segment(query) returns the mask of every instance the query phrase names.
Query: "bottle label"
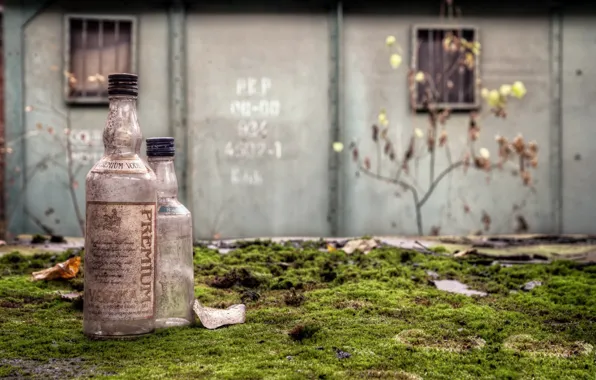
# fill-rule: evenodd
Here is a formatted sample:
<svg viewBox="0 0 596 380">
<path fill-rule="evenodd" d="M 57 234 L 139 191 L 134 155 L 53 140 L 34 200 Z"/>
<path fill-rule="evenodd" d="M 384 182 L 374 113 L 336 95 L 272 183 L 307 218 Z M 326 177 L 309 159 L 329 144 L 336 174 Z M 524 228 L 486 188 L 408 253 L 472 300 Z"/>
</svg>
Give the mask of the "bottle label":
<svg viewBox="0 0 596 380">
<path fill-rule="evenodd" d="M 151 319 L 154 315 L 155 301 L 154 290 L 156 233 L 156 204 L 151 202 L 137 203 L 119 203 L 88 201 L 86 215 L 86 234 L 84 273 L 85 284 L 84 313 L 86 319 L 98 321 Z"/>
<path fill-rule="evenodd" d="M 108 172 L 112 173 L 135 174 L 143 174 L 148 173 L 148 169 L 144 162 L 138 157 L 134 157 L 136 158 L 113 160 L 114 159 L 105 158 L 101 160 L 93 167 L 91 171 L 97 173 L 101 173 Z"/>
<path fill-rule="evenodd" d="M 180 215 L 185 214 L 189 211 L 183 206 L 179 205 L 177 206 L 160 206 L 158 212 L 159 214 L 174 215 Z"/>
</svg>

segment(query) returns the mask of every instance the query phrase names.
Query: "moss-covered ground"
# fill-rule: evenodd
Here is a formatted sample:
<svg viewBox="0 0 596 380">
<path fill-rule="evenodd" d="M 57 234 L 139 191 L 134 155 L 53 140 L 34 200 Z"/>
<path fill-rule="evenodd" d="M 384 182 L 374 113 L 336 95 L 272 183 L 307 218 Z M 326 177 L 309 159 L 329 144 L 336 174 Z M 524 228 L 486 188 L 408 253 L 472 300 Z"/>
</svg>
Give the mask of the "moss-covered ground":
<svg viewBox="0 0 596 380">
<path fill-rule="evenodd" d="M 51 266 L 67 258 L 68 254 L 6 254 L 0 257 L 0 377 L 36 376 L 40 378 L 105 377 L 115 378 L 310 379 L 384 378 L 395 379 L 596 379 L 596 267 L 565 261 L 543 264 L 506 267 L 468 258 L 439 257 L 395 248 L 379 248 L 367 254 L 322 251 L 318 244 L 284 245 L 261 242 L 247 245 L 224 255 L 206 248 L 195 249 L 196 297 L 208 306 L 222 307 L 243 301 L 247 306 L 247 322 L 211 331 L 198 326 L 165 330 L 133 341 L 92 341 L 82 335 L 82 303 L 63 300 L 56 291 L 82 290 L 82 277 L 68 281 L 32 282 L 29 275 L 32 271 Z M 473 289 L 488 292 L 487 297 L 471 297 L 438 291 L 430 281 L 438 275 L 442 279 L 458 279 Z M 526 292 L 520 288 L 529 281 L 541 281 L 542 285 Z"/>
</svg>

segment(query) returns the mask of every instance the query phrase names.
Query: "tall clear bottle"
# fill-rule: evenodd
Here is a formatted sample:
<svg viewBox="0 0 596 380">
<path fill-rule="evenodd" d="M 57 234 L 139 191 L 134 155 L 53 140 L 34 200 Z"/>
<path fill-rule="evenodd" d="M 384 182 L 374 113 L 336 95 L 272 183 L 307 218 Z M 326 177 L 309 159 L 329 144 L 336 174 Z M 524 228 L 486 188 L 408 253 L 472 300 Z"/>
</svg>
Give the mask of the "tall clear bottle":
<svg viewBox="0 0 596 380">
<path fill-rule="evenodd" d="M 156 178 L 153 171 L 139 155 L 143 137 L 137 120 L 136 103 L 138 92 L 138 77 L 133 74 L 113 74 L 108 76 L 109 113 L 103 134 L 104 156 L 95 164 L 86 177 L 86 223 L 84 277 L 84 305 L 83 328 L 84 334 L 93 338 L 103 339 L 132 337 L 149 333 L 155 330 L 155 291 L 154 286 L 156 238 Z"/>
<path fill-rule="evenodd" d="M 161 328 L 190 325 L 193 321 L 194 283 L 192 224 L 191 212 L 177 200 L 178 184 L 174 165 L 175 145 L 174 139 L 170 137 L 157 137 L 146 139 L 148 163 L 156 174 L 158 202 L 157 224 L 158 240 L 157 246 L 156 281 L 156 327 Z"/>
</svg>

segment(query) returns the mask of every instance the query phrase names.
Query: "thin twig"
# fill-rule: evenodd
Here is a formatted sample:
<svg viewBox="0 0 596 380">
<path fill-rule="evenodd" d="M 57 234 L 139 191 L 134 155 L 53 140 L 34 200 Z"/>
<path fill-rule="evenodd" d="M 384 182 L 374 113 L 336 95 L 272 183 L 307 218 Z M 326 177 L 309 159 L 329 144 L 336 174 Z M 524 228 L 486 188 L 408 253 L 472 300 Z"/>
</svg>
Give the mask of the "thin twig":
<svg viewBox="0 0 596 380">
<path fill-rule="evenodd" d="M 427 247 L 418 241 L 417 240 L 413 242 L 420 247 L 421 247 L 421 250 L 416 250 L 418 251 L 422 253 L 423 253 L 434 256 L 445 256 L 437 252 L 431 250 Z"/>
<path fill-rule="evenodd" d="M 53 235 L 54 233 L 53 229 L 47 226 L 41 222 L 41 220 L 31 213 L 25 205 L 24 210 L 24 214 L 29 217 L 32 221 L 46 233 L 50 235 Z"/>
<path fill-rule="evenodd" d="M 23 183 L 18 191 L 16 199 L 11 199 L 10 204 L 15 206 L 9 213 L 7 216 L 7 220 L 11 220 L 14 213 L 18 208 L 16 207 L 26 193 L 26 185 L 45 165 L 45 161 L 53 161 L 53 156 L 47 155 L 39 162 L 26 168 L 25 173 L 27 173 L 24 179 Z M 17 177 L 17 175 L 8 179 L 8 182 L 14 181 Z M 54 155 L 54 156 L 58 156 L 58 154 Z"/>
<path fill-rule="evenodd" d="M 430 186 L 429 188 L 420 201 L 418 205 L 420 207 L 422 207 L 430 197 L 434 191 L 441 180 L 448 174 L 455 169 L 463 165 L 464 161 L 463 160 L 457 162 L 450 165 L 440 173 Z"/>
<path fill-rule="evenodd" d="M 67 172 L 69 183 L 69 190 L 74 209 L 78 222 L 82 235 L 85 236 L 85 222 L 82 215 L 78 202 L 77 196 L 74 187 L 75 179 L 73 169 L 72 148 L 72 144 L 69 133 L 66 136 L 67 168 Z M 71 130 L 70 111 L 68 116 L 69 116 L 66 120 L 68 132 L 72 131 Z"/>
<path fill-rule="evenodd" d="M 360 171 L 367 175 L 377 179 L 382 180 L 389 183 L 397 184 L 401 186 L 412 193 L 416 215 L 417 227 L 419 235 L 422 236 L 423 234 L 422 222 L 421 209 L 419 205 L 418 193 L 417 189 L 411 185 L 401 180 L 396 180 L 396 179 L 376 174 L 375 173 L 360 165 L 359 167 Z"/>
<path fill-rule="evenodd" d="M 377 147 L 377 174 L 381 174 L 381 144 L 380 140 L 377 135 L 376 149 Z"/>
</svg>

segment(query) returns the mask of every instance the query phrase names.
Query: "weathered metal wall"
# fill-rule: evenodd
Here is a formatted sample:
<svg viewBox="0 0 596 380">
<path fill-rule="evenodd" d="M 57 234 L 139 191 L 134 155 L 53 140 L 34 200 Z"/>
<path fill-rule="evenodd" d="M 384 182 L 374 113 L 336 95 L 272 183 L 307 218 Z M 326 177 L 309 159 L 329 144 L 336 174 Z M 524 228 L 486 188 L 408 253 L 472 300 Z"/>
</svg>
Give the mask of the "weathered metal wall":
<svg viewBox="0 0 596 380">
<path fill-rule="evenodd" d="M 533 232 L 552 232 L 549 173 L 550 93 L 549 17 L 546 13 L 542 16 L 518 18 L 510 17 L 465 17 L 465 24 L 479 27 L 482 50 L 480 58 L 480 76 L 485 87 L 493 89 L 520 79 L 525 83 L 529 94 L 521 101 L 508 105 L 508 118 L 504 120 L 488 116 L 481 124 L 481 135 L 475 150 L 485 147 L 492 153 L 492 159 L 496 160 L 498 151 L 494 136 L 499 134 L 511 139 L 519 132 L 526 138 L 536 140 L 540 148 L 540 164 L 534 175 L 537 189 L 535 194 L 521 184 L 520 177 L 511 175 L 511 168 L 489 175 L 473 168 L 466 173 L 460 168 L 443 178 L 421 210 L 424 234 L 430 234 L 433 229 L 443 234 L 465 234 L 481 230 L 485 233 L 502 233 L 515 231 L 518 216 L 522 215 Z M 386 35 L 394 35 L 406 54 L 410 53 L 411 26 L 415 24 L 440 24 L 439 17 L 405 16 L 390 14 L 385 16 L 346 14 L 344 27 L 345 65 L 345 135 L 359 140 L 360 154 L 370 158 L 373 172 L 377 171 L 377 150 L 371 139 L 371 129 L 381 108 L 387 108 L 390 136 L 400 147 L 396 156 L 402 157 L 416 127 L 427 133 L 428 117 L 424 115 L 410 116 L 407 75 L 408 56 L 400 68 L 393 70 L 389 64 L 389 50 L 384 44 Z M 346 156 L 345 173 L 345 223 L 343 230 L 349 235 L 366 233 L 399 234 L 418 234 L 413 196 L 398 185 L 355 174 L 356 167 Z M 460 160 L 464 154 L 468 123 L 468 117 L 454 114 L 447 123 L 450 154 L 454 162 Z M 427 155 L 416 164 L 410 164 L 410 175 L 401 178 L 415 186 L 421 198 L 430 186 L 430 157 Z M 437 148 L 435 178 L 449 165 L 447 149 Z M 398 169 L 393 162 L 381 155 L 380 174 L 393 178 Z M 490 218 L 490 228 L 486 231 L 481 219 L 485 212 Z M 416 155 L 425 150 L 423 138 L 417 144 Z"/>
<path fill-rule="evenodd" d="M 414 128 L 428 126 L 424 116 L 409 117 L 405 69 L 409 62 L 411 25 L 439 22 L 436 7 L 421 2 L 415 9 L 389 9 L 372 13 L 352 6 L 342 7 L 266 4 L 258 9 L 196 3 L 186 9 L 181 3 L 110 7 L 98 3 L 57 2 L 24 25 L 21 50 L 17 37 L 7 41 L 7 116 L 9 121 L 7 140 L 17 142 L 8 163 L 10 229 L 14 232 L 39 232 L 49 228 L 57 234 L 80 235 L 73 198 L 84 213 L 84 176 L 102 149 L 100 135 L 106 115 L 105 107 L 66 106 L 62 100 L 63 12 L 138 14 L 138 73 L 142 76 L 139 110 L 144 136 L 174 135 L 180 144 L 177 165 L 182 195 L 194 214 L 195 238 L 298 235 L 418 234 L 411 194 L 396 186 L 364 176 L 358 177 L 348 149 L 336 154 L 331 148 L 332 141 L 358 141 L 361 155 L 369 156 L 376 171 L 378 155 L 369 135 L 380 108 L 387 108 L 391 134 L 402 154 Z M 490 15 L 477 7 L 466 15 L 465 22 L 479 27 L 482 50 L 480 73 L 484 86 L 492 88 L 521 79 L 529 90 L 523 101 L 510 103 L 507 120 L 486 119 L 476 148 L 485 147 L 496 157 L 495 134 L 513 138 L 518 132 L 540 144 L 539 167 L 533 174 L 537 191 L 531 193 L 510 170 L 490 176 L 471 168 L 465 175 L 458 169 L 443 179 L 421 209 L 424 233 L 459 234 L 483 229 L 485 233 L 515 232 L 522 216 L 531 232 L 556 232 L 562 227 L 567 232 L 594 232 L 590 217 L 596 213 L 588 199 L 591 186 L 589 124 L 592 120 L 590 60 L 595 50 L 585 31 L 593 17 L 561 17 L 559 13 L 536 8 L 523 16 L 510 4 L 511 9 L 491 10 Z M 447 123 L 452 160 L 462 157 L 468 120 L 456 115 Z M 393 34 L 404 49 L 404 62 L 398 70 L 390 69 L 384 39 Z M 430 172 L 428 158 L 411 166 L 410 179 L 421 194 L 429 185 Z M 64 147 L 64 128 L 70 128 L 75 156 L 74 192 L 69 191 L 68 167 Z M 42 6 L 19 10 L 4 29 L 14 31 Z M 437 151 L 435 174 L 448 166 L 444 150 Z M 392 165 L 386 159 L 379 164 L 383 174 L 391 174 Z M 483 216 L 489 216 L 488 230 L 484 230 Z M 23 54 L 20 67 L 16 54 Z"/>
<path fill-rule="evenodd" d="M 6 154 L 4 137 L 5 137 L 4 106 L 4 71 L 3 42 L 3 29 L 0 27 L 0 195 L 0 238 L 4 239 L 6 234 L 6 200 L 4 196 L 5 182 L 4 176 L 5 168 L 5 156 Z M 0 25 L 3 25 L 2 6 L 0 2 Z"/>
<path fill-rule="evenodd" d="M 562 18 L 562 86 L 561 90 L 562 108 L 562 137 L 563 143 L 562 158 L 563 230 L 567 233 L 596 233 L 596 203 L 593 199 L 592 191 L 596 188 L 596 151 L 594 143 L 596 136 L 595 122 L 596 118 L 596 69 L 592 63 L 596 58 L 596 46 L 594 39 L 596 24 L 592 15 L 577 11 Z"/>
<path fill-rule="evenodd" d="M 188 16 L 187 30 L 188 42 L 188 69 L 189 188 L 191 204 L 198 237 L 210 237 L 216 235 L 235 237 L 278 235 L 329 235 L 327 218 L 328 196 L 329 114 L 328 96 L 329 80 L 329 43 L 328 16 L 324 14 L 286 15 L 204 14 L 191 12 Z"/>
<path fill-rule="evenodd" d="M 63 16 L 64 12 L 78 12 L 108 14 L 128 13 L 126 9 L 82 8 L 66 3 L 55 3 L 29 22 L 25 28 L 24 51 L 24 119 L 26 134 L 26 145 L 25 163 L 15 174 L 25 173 L 26 186 L 17 194 L 24 207 L 12 209 L 23 213 L 22 230 L 70 235 L 81 235 L 76 209 L 84 219 L 84 183 L 86 174 L 93 164 L 103 153 L 102 132 L 107 114 L 105 107 L 89 106 L 67 106 L 63 100 Z M 142 75 L 138 108 L 144 136 L 149 137 L 169 134 L 168 109 L 168 63 L 167 59 L 168 31 L 166 8 L 151 13 L 145 7 L 143 13 L 132 7 L 128 12 L 138 15 L 138 72 Z M 66 138 L 70 138 L 71 150 L 70 161 Z"/>
</svg>

